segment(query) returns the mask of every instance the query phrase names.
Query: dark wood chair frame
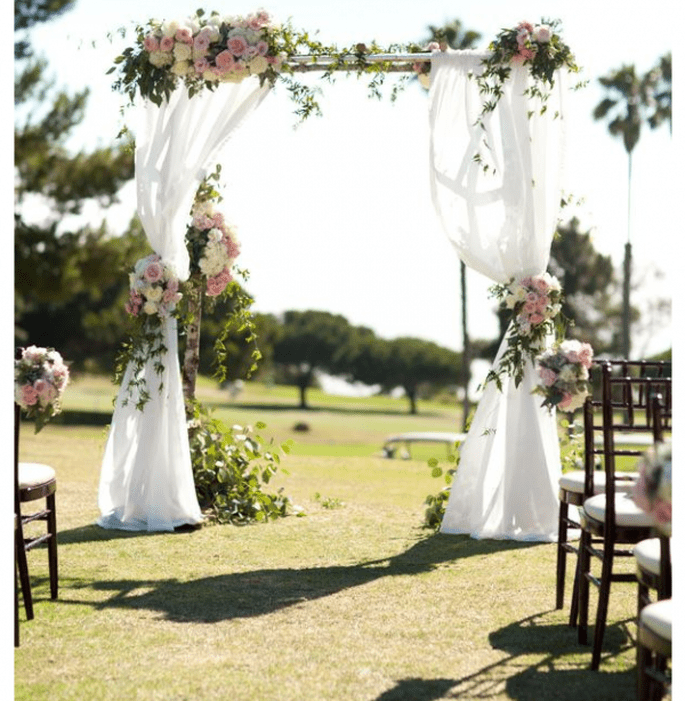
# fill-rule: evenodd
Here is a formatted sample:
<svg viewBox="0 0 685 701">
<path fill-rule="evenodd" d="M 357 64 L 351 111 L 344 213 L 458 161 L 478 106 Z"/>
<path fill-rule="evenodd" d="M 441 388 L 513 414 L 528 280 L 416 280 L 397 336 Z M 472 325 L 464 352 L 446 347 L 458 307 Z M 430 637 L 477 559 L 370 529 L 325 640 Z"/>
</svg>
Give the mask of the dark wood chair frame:
<svg viewBox="0 0 685 701">
<path fill-rule="evenodd" d="M 576 601 L 578 620 L 578 641 L 587 645 L 588 631 L 589 585 L 593 584 L 599 591 L 595 624 L 591 669 L 595 670 L 599 668 L 608 612 L 609 595 L 612 582 L 637 582 L 635 568 L 630 572 L 614 572 L 615 558 L 633 557 L 633 546 L 638 542 L 651 536 L 652 527 L 617 526 L 615 522 L 615 461 L 618 456 L 641 456 L 641 450 L 615 449 L 614 436 L 615 432 L 654 431 L 653 400 L 658 395 L 669 413 L 671 405 L 671 378 L 664 376 L 647 376 L 641 373 L 639 377 L 630 376 L 628 362 L 602 363 L 602 418 L 601 427 L 594 426 L 590 436 L 586 435 L 586 472 L 585 499 L 594 495 L 594 456 L 601 456 L 606 474 L 606 512 L 604 521 L 593 520 L 581 507 L 580 514 L 581 535 L 577 567 L 577 588 Z M 601 561 L 601 574 L 598 578 L 591 573 L 592 557 Z M 603 443 L 601 447 L 593 446 L 595 427 L 602 431 Z M 644 413 L 643 421 L 638 419 Z"/>
<path fill-rule="evenodd" d="M 556 609 L 563 609 L 568 554 L 575 555 L 578 563 L 579 547 L 567 538 L 569 530 L 581 530 L 580 524 L 569 516 L 569 506 L 581 507 L 586 497 L 584 493 L 564 489 L 560 487 L 556 571 Z M 590 466 L 586 463 L 590 459 L 594 461 L 599 451 L 595 449 L 594 433 L 597 428 L 594 424 L 594 412 L 601 409 L 602 404 L 601 393 L 601 367 L 606 361 L 599 361 L 594 364 L 591 370 L 591 379 L 599 380 L 599 389 L 597 393 L 590 393 L 583 407 L 585 472 L 590 471 L 590 488 L 594 495 L 594 465 Z M 664 361 L 642 361 L 620 360 L 611 362 L 623 374 L 638 373 L 641 377 L 651 372 L 656 377 L 664 377 L 670 374 L 671 363 Z M 578 577 L 575 575 L 569 619 L 569 624 L 574 627 L 577 625 L 577 616 Z"/>
<path fill-rule="evenodd" d="M 27 620 L 34 619 L 33 599 L 28 567 L 27 552 L 45 543 L 47 543 L 51 600 L 58 599 L 58 566 L 57 543 L 56 508 L 55 496 L 57 486 L 55 478 L 43 483 L 24 488 L 19 487 L 19 435 L 21 419 L 21 409 L 15 402 L 14 491 L 16 524 L 15 531 L 15 558 Z M 25 534 L 24 527 L 34 521 L 46 521 L 46 532 L 30 538 Z M 22 509 L 22 504 L 41 499 L 45 500 L 44 508 L 26 514 Z M 14 614 L 18 617 L 18 603 Z"/>
<path fill-rule="evenodd" d="M 638 617 L 637 656 L 637 701 L 661 701 L 665 693 L 665 689 L 671 685 L 672 679 L 669 667 L 669 661 L 672 657 L 672 641 L 657 634 Z"/>
</svg>

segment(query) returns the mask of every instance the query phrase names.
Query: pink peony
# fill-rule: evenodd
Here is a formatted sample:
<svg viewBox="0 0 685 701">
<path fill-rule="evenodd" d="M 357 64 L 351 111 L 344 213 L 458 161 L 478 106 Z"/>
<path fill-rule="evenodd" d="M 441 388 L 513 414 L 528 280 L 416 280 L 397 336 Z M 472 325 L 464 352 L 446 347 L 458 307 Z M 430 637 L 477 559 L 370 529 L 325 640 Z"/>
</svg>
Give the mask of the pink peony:
<svg viewBox="0 0 685 701">
<path fill-rule="evenodd" d="M 194 67 L 197 74 L 204 74 L 210 67 L 208 60 L 204 57 L 194 60 Z M 200 228 L 205 228 L 203 227 L 197 227 Z"/>
<path fill-rule="evenodd" d="M 193 47 L 201 51 L 204 51 L 208 49 L 211 42 L 209 33 L 203 30 L 195 37 L 193 43 Z"/>
<path fill-rule="evenodd" d="M 269 47 L 267 42 L 262 40 L 256 44 L 257 53 L 262 56 L 266 56 L 268 53 Z"/>
<path fill-rule="evenodd" d="M 586 368 L 589 369 L 591 368 L 593 360 L 593 350 L 590 344 L 586 343 L 583 343 L 578 354 L 580 363 Z"/>
<path fill-rule="evenodd" d="M 225 288 L 227 283 L 225 283 L 219 276 L 215 276 L 207 279 L 207 296 L 217 296 L 221 294 Z"/>
</svg>

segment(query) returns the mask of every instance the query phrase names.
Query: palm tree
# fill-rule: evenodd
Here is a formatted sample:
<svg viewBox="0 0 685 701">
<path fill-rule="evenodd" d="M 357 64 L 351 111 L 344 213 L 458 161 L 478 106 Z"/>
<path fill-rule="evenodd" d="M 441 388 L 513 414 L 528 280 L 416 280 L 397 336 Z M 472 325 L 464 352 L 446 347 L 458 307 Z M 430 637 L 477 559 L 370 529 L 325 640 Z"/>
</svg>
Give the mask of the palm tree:
<svg viewBox="0 0 685 701">
<path fill-rule="evenodd" d="M 656 128 L 667 119 L 671 124 L 671 56 L 668 54 L 661 58 L 658 65 L 641 78 L 637 73 L 634 65 L 626 65 L 599 79 L 600 84 L 605 88 L 607 95 L 594 109 L 593 116 L 595 120 L 609 119 L 608 130 L 611 135 L 622 138 L 628 157 L 628 228 L 624 259 L 623 300 L 622 321 L 622 351 L 626 359 L 630 357 L 630 293 L 632 260 L 631 225 L 632 153 L 639 139 L 642 123 L 646 120 L 651 128 Z"/>
</svg>

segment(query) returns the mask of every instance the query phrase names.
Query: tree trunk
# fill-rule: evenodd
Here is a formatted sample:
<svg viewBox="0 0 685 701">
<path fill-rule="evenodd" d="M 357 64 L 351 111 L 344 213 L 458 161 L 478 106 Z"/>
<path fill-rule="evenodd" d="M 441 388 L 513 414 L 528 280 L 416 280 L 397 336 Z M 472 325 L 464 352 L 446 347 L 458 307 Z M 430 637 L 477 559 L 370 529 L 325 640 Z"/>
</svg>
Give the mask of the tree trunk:
<svg viewBox="0 0 685 701">
<path fill-rule="evenodd" d="M 461 285 L 462 324 L 463 346 L 463 355 L 462 380 L 464 392 L 463 405 L 462 430 L 466 430 L 468 418 L 470 411 L 470 402 L 468 393 L 470 377 L 471 351 L 467 322 L 467 297 L 466 274 L 466 267 L 463 261 L 460 261 Z"/>
<path fill-rule="evenodd" d="M 627 240 L 625 247 L 623 277 L 622 332 L 622 351 L 624 359 L 630 359 L 631 347 L 630 330 L 631 322 L 630 296 L 632 259 L 631 231 L 631 201 L 632 179 L 632 155 L 629 151 L 628 156 L 628 225 Z"/>
<path fill-rule="evenodd" d="M 191 284 L 187 293 L 188 310 L 191 320 L 186 329 L 186 345 L 182 370 L 183 390 L 187 417 L 190 418 L 192 407 L 195 401 L 196 380 L 199 367 L 200 339 L 202 308 L 203 290 L 201 277 L 191 278 Z"/>
</svg>

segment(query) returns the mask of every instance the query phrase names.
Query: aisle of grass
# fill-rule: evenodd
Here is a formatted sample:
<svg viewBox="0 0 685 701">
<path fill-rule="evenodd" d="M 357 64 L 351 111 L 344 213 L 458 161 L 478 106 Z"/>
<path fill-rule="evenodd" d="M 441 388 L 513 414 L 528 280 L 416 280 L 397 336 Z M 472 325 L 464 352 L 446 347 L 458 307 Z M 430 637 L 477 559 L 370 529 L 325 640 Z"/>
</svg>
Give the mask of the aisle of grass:
<svg viewBox="0 0 685 701">
<path fill-rule="evenodd" d="M 22 644 L 15 654 L 15 699 L 60 701 L 222 699 L 234 701 L 436 701 L 440 699 L 601 700 L 634 698 L 634 586 L 615 586 L 607 635 L 607 659 L 599 673 L 589 671 L 589 649 L 577 645 L 575 632 L 566 625 L 567 611 L 553 611 L 555 546 L 475 540 L 462 536 L 435 535 L 422 529 L 423 499 L 439 487 L 423 462 L 350 455 L 290 455 L 283 462 L 289 473 L 276 481 L 308 515 L 250 527 L 208 526 L 194 532 L 170 534 L 130 534 L 103 530 L 95 526 L 99 469 L 106 434 L 103 427 L 50 425 L 36 437 L 28 428 L 22 434 L 21 459 L 51 462 L 58 471 L 60 600 L 49 601 L 45 552 L 29 554 L 37 601 L 35 620 L 28 622 L 20 612 Z M 382 433 L 370 420 L 376 413 L 331 412 L 339 418 L 337 441 L 358 431 L 371 446 Z M 383 429 L 398 417 L 389 413 L 378 417 Z M 336 440 L 336 427 L 326 427 L 330 440 Z"/>
</svg>

